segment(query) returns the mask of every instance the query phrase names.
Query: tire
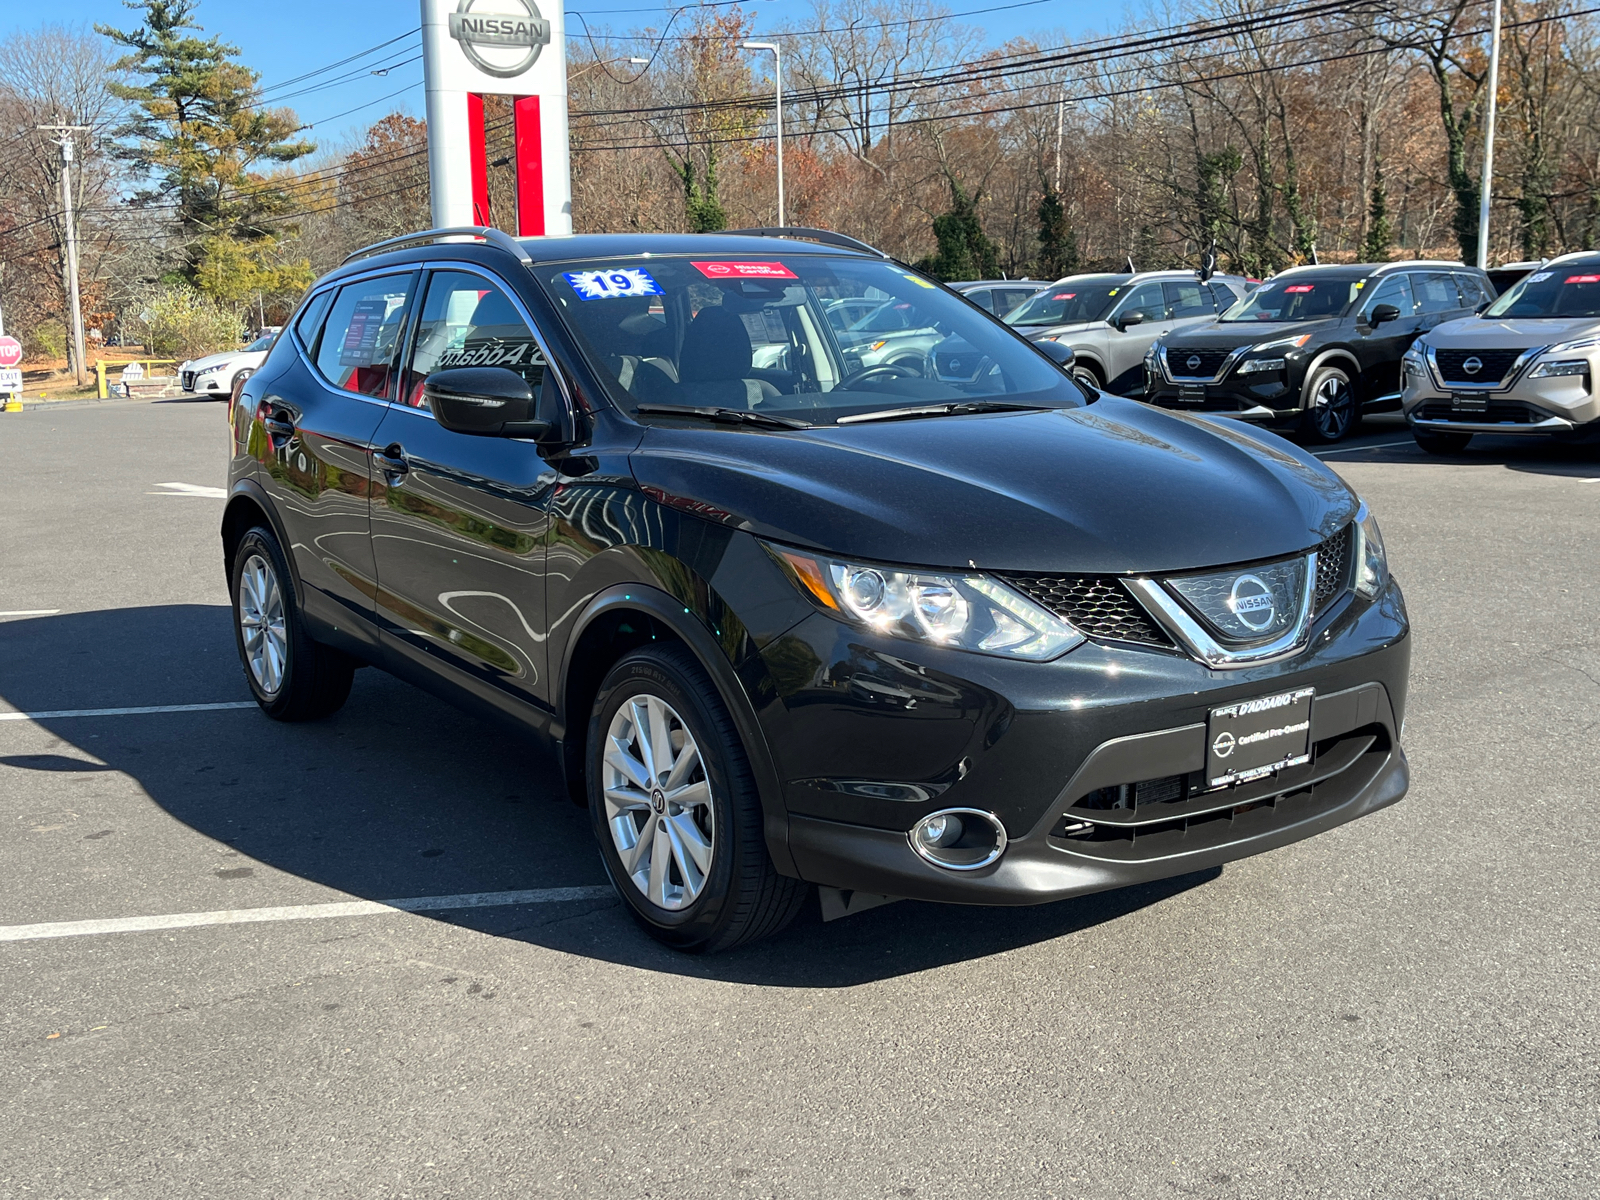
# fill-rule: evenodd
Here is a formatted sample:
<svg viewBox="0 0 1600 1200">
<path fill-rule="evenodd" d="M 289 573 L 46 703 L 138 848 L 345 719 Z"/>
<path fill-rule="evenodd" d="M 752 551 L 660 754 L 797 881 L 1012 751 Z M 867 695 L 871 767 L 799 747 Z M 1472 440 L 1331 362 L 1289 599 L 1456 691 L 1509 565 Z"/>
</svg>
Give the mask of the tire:
<svg viewBox="0 0 1600 1200">
<path fill-rule="evenodd" d="M 1303 415 L 1300 428 L 1305 439 L 1320 444 L 1332 444 L 1342 440 L 1354 432 L 1360 423 L 1360 407 L 1350 375 L 1340 367 L 1330 365 L 1320 367 L 1308 377 L 1302 389 Z"/>
<path fill-rule="evenodd" d="M 237 649 L 253 696 L 267 716 L 286 722 L 317 720 L 336 712 L 349 696 L 356 662 L 343 652 L 312 640 L 296 603 L 287 561 L 273 532 L 258 526 L 245 533 L 236 547 L 230 569 L 230 585 Z"/>
<path fill-rule="evenodd" d="M 591 716 L 585 749 L 591 818 L 608 876 L 633 917 L 648 934 L 670 947 L 692 953 L 712 953 L 778 933 L 799 914 L 810 886 L 777 874 L 765 845 L 761 805 L 750 764 L 733 721 L 707 674 L 682 646 L 658 645 L 632 652 L 616 664 L 604 679 Z M 665 771 L 654 767 L 647 747 L 664 735 L 673 762 Z"/>
<path fill-rule="evenodd" d="M 1095 367 L 1087 363 L 1081 362 L 1074 362 L 1071 372 L 1074 379 L 1097 392 L 1103 392 L 1106 386 Z"/>
<path fill-rule="evenodd" d="M 1462 453 L 1472 440 L 1473 434 L 1458 432 L 1412 429 L 1413 435 L 1418 447 L 1429 454 L 1440 455 L 1452 455 Z"/>
</svg>

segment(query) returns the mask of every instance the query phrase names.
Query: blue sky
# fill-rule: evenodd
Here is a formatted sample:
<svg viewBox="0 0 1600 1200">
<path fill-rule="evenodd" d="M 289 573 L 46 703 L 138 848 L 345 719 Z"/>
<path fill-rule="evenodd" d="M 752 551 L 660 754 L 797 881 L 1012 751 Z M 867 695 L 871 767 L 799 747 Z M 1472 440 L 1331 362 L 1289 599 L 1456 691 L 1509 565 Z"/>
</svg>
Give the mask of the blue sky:
<svg viewBox="0 0 1600 1200">
<path fill-rule="evenodd" d="M 375 119 L 395 109 L 421 115 L 421 62 L 404 62 L 415 54 L 416 39 L 402 37 L 419 24 L 419 4 L 408 0 L 203 0 L 196 15 L 206 30 L 239 45 L 245 62 L 261 72 L 268 101 L 281 100 L 314 126 L 311 137 L 329 149 L 358 134 Z M 1133 0 L 944 0 L 955 15 L 1006 4 L 1015 6 L 964 18 L 965 22 L 981 26 L 995 45 L 1020 34 L 1046 30 L 1065 31 L 1068 35 L 1110 31 L 1134 5 Z M 48 23 L 88 26 L 98 22 L 131 29 L 140 18 L 117 0 L 53 0 L 47 5 L 6 4 L 0 11 L 0 37 Z M 567 0 L 566 12 L 584 14 L 597 32 L 607 27 L 616 33 L 646 25 L 661 27 L 675 5 L 652 4 L 649 0 Z M 758 32 L 801 21 L 810 13 L 809 0 L 750 0 L 746 7 L 756 15 Z M 404 39 L 354 64 L 298 84 L 285 82 L 393 38 Z M 579 34 L 583 25 L 569 14 L 569 34 Z M 293 95 L 315 85 L 319 90 Z"/>
</svg>

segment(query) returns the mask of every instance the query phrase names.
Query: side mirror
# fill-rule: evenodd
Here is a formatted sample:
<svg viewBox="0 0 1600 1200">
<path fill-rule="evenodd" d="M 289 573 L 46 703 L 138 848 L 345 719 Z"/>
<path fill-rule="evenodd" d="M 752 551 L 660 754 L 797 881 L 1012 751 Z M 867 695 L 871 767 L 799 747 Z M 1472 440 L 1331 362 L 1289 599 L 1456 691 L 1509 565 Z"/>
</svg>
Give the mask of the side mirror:
<svg viewBox="0 0 1600 1200">
<path fill-rule="evenodd" d="M 1116 319 L 1116 327 L 1121 331 L 1125 331 L 1128 327 L 1142 323 L 1148 318 L 1142 310 L 1133 310 L 1122 314 Z"/>
<path fill-rule="evenodd" d="M 1376 327 L 1384 323 L 1400 319 L 1400 311 L 1395 305 L 1382 304 L 1374 307 L 1369 316 L 1369 322 L 1372 327 Z"/>
<path fill-rule="evenodd" d="M 1033 343 L 1036 348 L 1068 373 L 1075 362 L 1075 353 L 1070 347 L 1055 341 L 1041 341 Z"/>
<path fill-rule="evenodd" d="M 1474 310 L 1477 313 L 1481 314 L 1493 302 L 1488 300 L 1484 300 L 1477 305 Z"/>
<path fill-rule="evenodd" d="M 541 439 L 552 431 L 553 423 L 541 417 L 537 410 L 542 385 L 530 385 L 524 377 L 505 367 L 466 367 L 442 370 L 429 375 L 424 382 L 424 396 L 440 426 L 458 433 L 474 435 Z"/>
</svg>

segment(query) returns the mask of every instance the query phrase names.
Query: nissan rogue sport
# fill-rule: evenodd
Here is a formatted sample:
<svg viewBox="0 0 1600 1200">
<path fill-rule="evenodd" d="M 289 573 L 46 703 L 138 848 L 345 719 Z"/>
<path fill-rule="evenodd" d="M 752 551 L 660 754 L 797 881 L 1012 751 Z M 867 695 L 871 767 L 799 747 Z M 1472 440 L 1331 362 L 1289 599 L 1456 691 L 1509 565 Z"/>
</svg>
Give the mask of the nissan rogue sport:
<svg viewBox="0 0 1600 1200">
<path fill-rule="evenodd" d="M 722 949 L 782 929 L 817 884 L 836 913 L 878 896 L 988 905 L 1034 904 L 1199 870 L 1299 840 L 1399 801 L 1409 778 L 1399 740 L 1407 691 L 1410 628 L 1373 514 L 1318 460 L 1268 435 L 1081 389 L 1047 353 L 933 280 L 842 236 L 596 235 L 518 240 L 488 229 L 432 232 L 373 245 L 318 282 L 231 408 L 229 490 L 221 532 L 243 672 L 263 711 L 285 722 L 328 716 L 347 700 L 355 667 L 371 663 L 479 713 L 538 732 L 553 746 L 573 798 L 588 807 L 606 871 L 631 914 L 655 937 L 688 951 Z M 970 344 L 993 369 L 961 386 L 888 365 L 851 367 L 826 314 L 841 299 L 910 305 L 915 322 Z M 781 365 L 755 366 L 755 344 L 787 344 Z"/>
<path fill-rule="evenodd" d="M 1550 261 L 1526 276 L 1478 316 L 1442 324 L 1411 345 L 1405 357 L 1403 409 L 1419 447 L 1433 453 L 1459 453 L 1477 433 L 1547 436 L 1586 441 L 1600 437 L 1600 401 L 1593 382 L 1600 363 L 1600 253 L 1577 253 Z"/>
</svg>

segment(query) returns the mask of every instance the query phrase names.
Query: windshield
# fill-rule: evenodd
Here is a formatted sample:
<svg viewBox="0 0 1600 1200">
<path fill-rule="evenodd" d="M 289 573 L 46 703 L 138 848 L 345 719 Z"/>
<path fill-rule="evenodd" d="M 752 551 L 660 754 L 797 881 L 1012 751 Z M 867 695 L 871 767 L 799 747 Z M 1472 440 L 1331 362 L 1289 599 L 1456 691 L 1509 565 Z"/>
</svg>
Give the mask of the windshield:
<svg viewBox="0 0 1600 1200">
<path fill-rule="evenodd" d="M 671 256 L 576 262 L 537 267 L 539 278 L 619 406 L 635 413 L 641 404 L 729 408 L 816 424 L 866 412 L 978 400 L 1054 406 L 1084 404 L 1084 394 L 1059 367 L 993 318 L 920 276 L 891 262 L 800 253 L 734 259 L 712 253 L 703 258 Z"/>
<path fill-rule="evenodd" d="M 1121 292 L 1126 280 L 1111 278 L 1096 280 L 1066 280 L 1047 288 L 1035 295 L 1005 318 L 1007 323 L 1016 326 L 1038 326 L 1092 322 L 1105 319 Z"/>
<path fill-rule="evenodd" d="M 1489 306 L 1484 313 L 1484 317 L 1506 317 L 1515 319 L 1544 318 L 1600 317 L 1600 259 L 1588 262 L 1537 271 L 1527 276 Z"/>
<path fill-rule="evenodd" d="M 1218 319 L 1223 322 L 1293 322 L 1317 320 L 1341 316 L 1360 294 L 1364 281 L 1338 278 L 1310 278 L 1290 276 L 1279 281 L 1270 281 L 1261 285 L 1246 299 L 1234 305 Z"/>
</svg>

